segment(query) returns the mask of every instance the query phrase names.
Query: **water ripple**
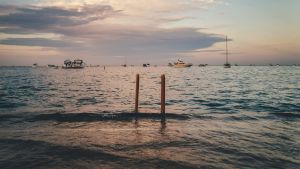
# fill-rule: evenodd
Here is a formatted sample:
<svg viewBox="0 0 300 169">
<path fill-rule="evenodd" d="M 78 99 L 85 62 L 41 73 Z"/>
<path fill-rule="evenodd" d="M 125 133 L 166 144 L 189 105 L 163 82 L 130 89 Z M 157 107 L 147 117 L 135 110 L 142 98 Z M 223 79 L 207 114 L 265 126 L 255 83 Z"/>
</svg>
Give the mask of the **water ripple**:
<svg viewBox="0 0 300 169">
<path fill-rule="evenodd" d="M 0 168 L 298 168 L 300 164 L 299 154 L 300 150 L 299 142 L 300 138 L 300 103 L 300 71 L 299 67 L 254 67 L 241 66 L 228 69 L 216 66 L 209 66 L 204 68 L 194 67 L 187 69 L 176 69 L 168 67 L 126 67 L 86 68 L 82 70 L 70 70 L 43 68 L 34 69 L 29 67 L 10 67 L 0 68 Z M 160 108 L 160 74 L 166 74 L 166 121 L 161 121 Z M 140 88 L 139 113 L 134 113 L 135 91 L 135 74 L 140 73 Z"/>
</svg>

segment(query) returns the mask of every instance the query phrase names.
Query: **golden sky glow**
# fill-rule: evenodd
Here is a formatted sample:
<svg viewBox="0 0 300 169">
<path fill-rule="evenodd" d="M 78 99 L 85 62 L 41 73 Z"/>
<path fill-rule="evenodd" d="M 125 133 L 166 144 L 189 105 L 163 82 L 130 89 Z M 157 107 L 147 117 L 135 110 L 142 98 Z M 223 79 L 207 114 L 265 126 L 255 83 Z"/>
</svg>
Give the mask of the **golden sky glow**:
<svg viewBox="0 0 300 169">
<path fill-rule="evenodd" d="M 269 0 L 263 1 L 244 0 L 240 1 L 230 0 L 110 0 L 100 0 L 70 1 L 64 0 L 14 1 L 0 0 L 1 4 L 0 23 L 0 53 L 1 65 L 28 65 L 36 60 L 42 64 L 59 64 L 67 58 L 83 58 L 87 63 L 104 64 L 120 64 L 119 57 L 127 57 L 132 64 L 139 64 L 146 61 L 155 64 L 166 64 L 175 60 L 180 57 L 184 57 L 188 61 L 198 63 L 220 64 L 224 63 L 224 36 L 228 35 L 231 40 L 229 44 L 231 62 L 241 64 L 265 64 L 269 63 L 292 64 L 300 62 L 299 42 L 300 34 L 297 29 L 300 25 L 297 18 L 300 14 L 297 8 L 300 4 L 298 0 L 276 1 Z"/>
</svg>

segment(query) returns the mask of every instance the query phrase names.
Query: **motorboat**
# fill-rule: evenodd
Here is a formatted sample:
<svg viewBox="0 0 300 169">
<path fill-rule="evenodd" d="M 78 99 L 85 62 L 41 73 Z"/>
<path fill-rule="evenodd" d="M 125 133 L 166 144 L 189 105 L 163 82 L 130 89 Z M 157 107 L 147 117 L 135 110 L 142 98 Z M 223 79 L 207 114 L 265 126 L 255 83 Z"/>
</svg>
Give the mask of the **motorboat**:
<svg viewBox="0 0 300 169">
<path fill-rule="evenodd" d="M 197 66 L 202 67 L 206 67 L 208 65 L 206 64 L 200 64 Z"/>
<path fill-rule="evenodd" d="M 48 67 L 51 68 L 58 69 L 60 67 L 55 65 L 49 64 L 48 64 Z"/>
<path fill-rule="evenodd" d="M 72 61 L 68 59 L 69 60 L 65 60 L 64 62 L 64 66 L 61 68 L 66 69 L 80 69 L 84 68 L 86 64 L 82 61 L 84 60 L 78 59 L 74 59 L 76 60 Z"/>
<path fill-rule="evenodd" d="M 178 61 L 174 63 L 174 67 L 177 68 L 183 68 L 190 67 L 193 65 L 190 63 L 186 63 L 179 59 L 178 60 Z"/>
<path fill-rule="evenodd" d="M 150 64 L 148 63 L 144 64 L 143 63 L 143 67 L 150 67 Z"/>
<path fill-rule="evenodd" d="M 37 62 L 36 64 L 35 62 L 32 66 L 32 68 L 37 68 L 38 66 Z"/>
</svg>

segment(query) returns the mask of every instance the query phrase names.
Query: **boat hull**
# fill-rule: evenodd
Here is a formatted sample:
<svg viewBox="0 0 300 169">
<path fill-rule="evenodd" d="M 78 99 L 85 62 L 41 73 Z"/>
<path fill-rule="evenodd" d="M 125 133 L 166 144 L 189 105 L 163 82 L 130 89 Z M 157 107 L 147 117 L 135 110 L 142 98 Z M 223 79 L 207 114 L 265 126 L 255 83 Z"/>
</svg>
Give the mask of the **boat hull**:
<svg viewBox="0 0 300 169">
<path fill-rule="evenodd" d="M 85 67 L 62 67 L 62 69 L 83 69 Z"/>
<path fill-rule="evenodd" d="M 224 64 L 224 68 L 231 68 L 231 65 L 229 64 Z"/>
<path fill-rule="evenodd" d="M 184 68 L 191 67 L 193 65 L 191 64 L 186 64 L 182 65 L 175 65 L 172 67 L 179 68 Z"/>
</svg>

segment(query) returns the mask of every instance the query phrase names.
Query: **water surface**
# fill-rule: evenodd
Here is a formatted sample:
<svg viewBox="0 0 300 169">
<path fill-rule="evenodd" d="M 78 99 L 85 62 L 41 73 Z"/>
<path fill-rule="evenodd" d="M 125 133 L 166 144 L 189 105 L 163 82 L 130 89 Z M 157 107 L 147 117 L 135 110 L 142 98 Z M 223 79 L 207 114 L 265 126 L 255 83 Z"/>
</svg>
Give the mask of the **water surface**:
<svg viewBox="0 0 300 169">
<path fill-rule="evenodd" d="M 110 67 L 86 68 L 82 70 L 69 70 L 45 68 L 15 67 L 0 67 L 0 168 L 300 168 L 300 67 L 234 67 L 227 69 L 216 66 L 203 67 L 195 67 L 184 69 L 178 69 L 167 67 L 151 67 L 147 68 L 137 67 Z M 166 101 L 167 121 L 162 123 L 159 116 L 160 108 L 160 74 L 166 74 Z M 140 113 L 137 117 L 133 112 L 135 91 L 135 74 L 140 73 Z"/>
</svg>

